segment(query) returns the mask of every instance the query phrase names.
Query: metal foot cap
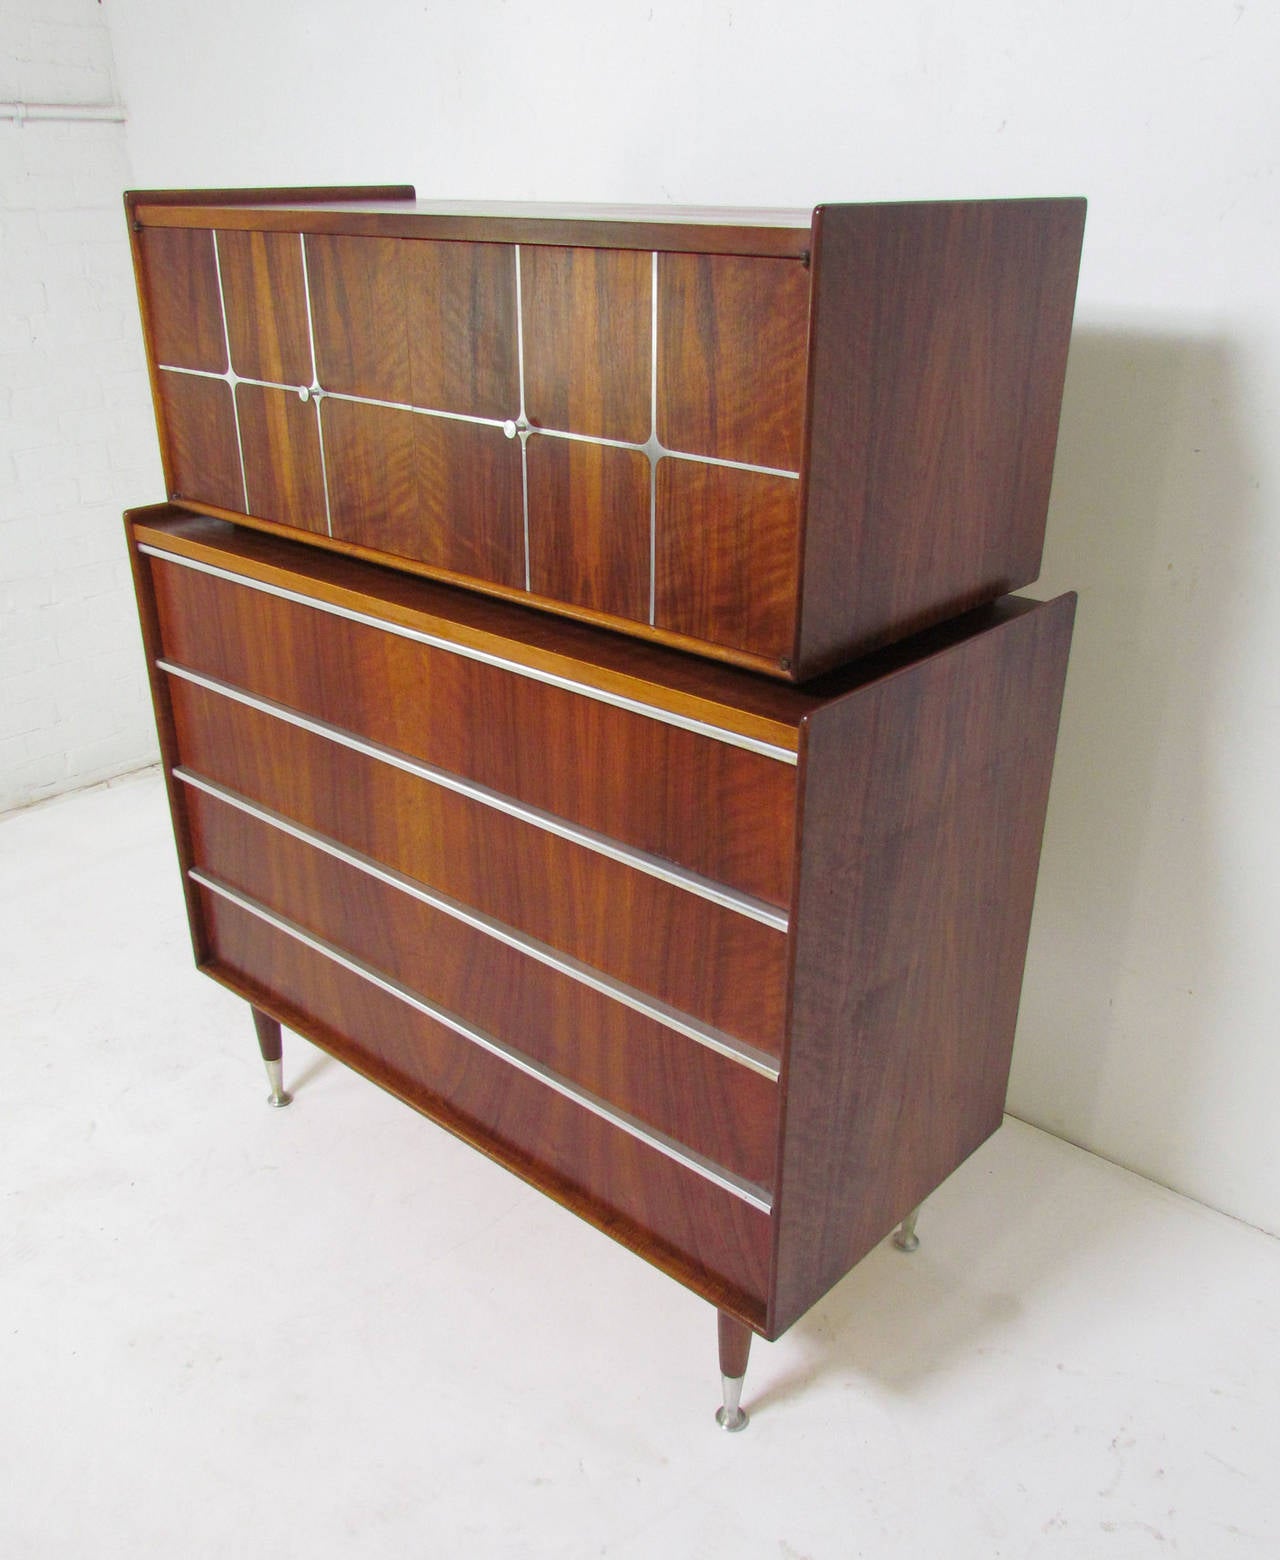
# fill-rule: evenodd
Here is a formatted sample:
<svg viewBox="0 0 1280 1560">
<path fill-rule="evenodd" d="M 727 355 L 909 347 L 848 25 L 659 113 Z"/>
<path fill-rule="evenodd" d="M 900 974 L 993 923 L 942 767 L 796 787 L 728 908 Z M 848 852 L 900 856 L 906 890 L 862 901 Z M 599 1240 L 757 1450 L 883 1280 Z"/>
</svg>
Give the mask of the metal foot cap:
<svg viewBox="0 0 1280 1560">
<path fill-rule="evenodd" d="M 292 1103 L 293 1097 L 291 1093 L 282 1090 L 278 1093 L 274 1092 L 267 1097 L 267 1104 L 273 1108 L 282 1108 Z"/>
<path fill-rule="evenodd" d="M 731 1411 L 722 1406 L 716 1410 L 715 1417 L 717 1424 L 730 1433 L 736 1433 L 746 1428 L 749 1423 L 749 1415 L 740 1407 L 736 1407 Z"/>
</svg>

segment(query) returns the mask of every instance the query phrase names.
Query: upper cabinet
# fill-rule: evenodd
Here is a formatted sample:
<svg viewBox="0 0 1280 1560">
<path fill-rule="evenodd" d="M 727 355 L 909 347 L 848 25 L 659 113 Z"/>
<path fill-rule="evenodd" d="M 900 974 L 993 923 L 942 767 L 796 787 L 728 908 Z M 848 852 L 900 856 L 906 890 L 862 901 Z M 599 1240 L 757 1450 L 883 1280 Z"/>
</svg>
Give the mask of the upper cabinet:
<svg viewBox="0 0 1280 1560">
<path fill-rule="evenodd" d="M 1081 199 L 821 206 L 806 213 L 428 205 L 394 189 L 132 193 L 127 200 L 168 493 L 195 508 L 474 587 L 797 681 L 1028 583 L 1039 569 L 1084 218 Z"/>
</svg>

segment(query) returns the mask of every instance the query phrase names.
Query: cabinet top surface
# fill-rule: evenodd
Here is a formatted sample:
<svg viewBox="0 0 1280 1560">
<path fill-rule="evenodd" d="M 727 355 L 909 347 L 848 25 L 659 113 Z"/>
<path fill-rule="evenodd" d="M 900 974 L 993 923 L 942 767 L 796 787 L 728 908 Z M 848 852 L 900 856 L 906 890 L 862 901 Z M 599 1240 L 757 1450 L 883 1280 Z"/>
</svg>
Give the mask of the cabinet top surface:
<svg viewBox="0 0 1280 1560">
<path fill-rule="evenodd" d="M 126 208 L 134 227 L 186 227 L 614 248 L 631 248 L 748 255 L 809 260 L 815 227 L 824 211 L 849 213 L 924 206 L 954 207 L 991 206 L 1029 202 L 975 201 L 860 203 L 823 203 L 811 208 L 744 208 L 697 206 L 417 200 L 412 185 L 364 187 L 133 191 L 125 194 Z M 1084 205 L 1079 199 L 1035 198 L 1029 204 Z"/>
<path fill-rule="evenodd" d="M 813 213 L 811 209 L 764 209 L 716 207 L 416 199 L 411 186 L 371 189 L 130 191 L 125 202 L 135 224 L 144 227 L 207 227 L 383 236 L 561 244 L 606 247 L 675 248 L 803 257 L 809 248 Z"/>
</svg>

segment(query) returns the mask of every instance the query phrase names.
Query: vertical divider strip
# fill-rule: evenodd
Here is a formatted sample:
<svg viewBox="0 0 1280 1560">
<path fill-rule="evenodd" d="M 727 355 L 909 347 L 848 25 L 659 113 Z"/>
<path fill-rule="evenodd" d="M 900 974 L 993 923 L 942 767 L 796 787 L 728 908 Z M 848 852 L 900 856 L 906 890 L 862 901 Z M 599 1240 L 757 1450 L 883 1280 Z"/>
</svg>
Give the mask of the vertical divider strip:
<svg viewBox="0 0 1280 1560">
<path fill-rule="evenodd" d="M 531 570 L 529 496 L 527 445 L 529 434 L 525 394 L 525 366 L 523 320 L 521 254 L 520 244 L 513 245 L 515 272 L 516 316 L 519 387 L 518 433 L 521 449 L 524 557 L 524 589 L 531 591 Z"/>
<path fill-rule="evenodd" d="M 648 621 L 651 626 L 655 624 L 656 608 L 656 492 L 659 450 L 657 422 L 658 402 L 658 284 L 659 262 L 658 251 L 653 251 L 652 256 L 651 283 L 651 426 L 649 442 L 649 574 L 649 608 Z"/>
<path fill-rule="evenodd" d="M 329 494 L 321 410 L 323 395 L 318 376 L 318 366 L 312 310 L 305 234 L 299 233 L 305 305 L 312 370 L 311 392 L 314 401 L 325 504 L 326 532 L 332 538 L 331 502 Z"/>
<path fill-rule="evenodd" d="M 231 391 L 234 423 L 236 435 L 245 514 L 249 512 L 249 504 L 247 488 L 247 477 L 239 418 L 238 401 L 236 394 L 237 377 L 232 359 L 225 297 L 216 230 L 210 229 L 210 235 L 213 248 L 221 314 L 227 357 L 227 369 L 226 382 Z"/>
</svg>

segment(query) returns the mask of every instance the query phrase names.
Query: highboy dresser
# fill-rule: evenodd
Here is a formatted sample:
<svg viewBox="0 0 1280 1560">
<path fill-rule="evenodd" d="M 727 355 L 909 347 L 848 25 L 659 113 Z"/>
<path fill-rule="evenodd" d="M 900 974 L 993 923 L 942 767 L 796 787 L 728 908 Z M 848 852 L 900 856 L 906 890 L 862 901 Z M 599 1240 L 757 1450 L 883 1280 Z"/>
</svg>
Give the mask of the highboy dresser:
<svg viewBox="0 0 1280 1560">
<path fill-rule="evenodd" d="M 127 196 L 169 500 L 126 517 L 197 962 L 250 1002 L 276 1100 L 282 1102 L 280 1024 L 304 1034 L 705 1296 L 719 1311 L 725 1425 L 746 1423 L 738 1401 L 751 1333 L 778 1337 L 998 1127 L 1003 1107 L 1075 601 L 1009 597 L 1038 573 L 1083 217 L 1078 200 L 820 208 L 806 216 L 424 207 L 397 188 L 367 191 L 162 192 Z"/>
</svg>

